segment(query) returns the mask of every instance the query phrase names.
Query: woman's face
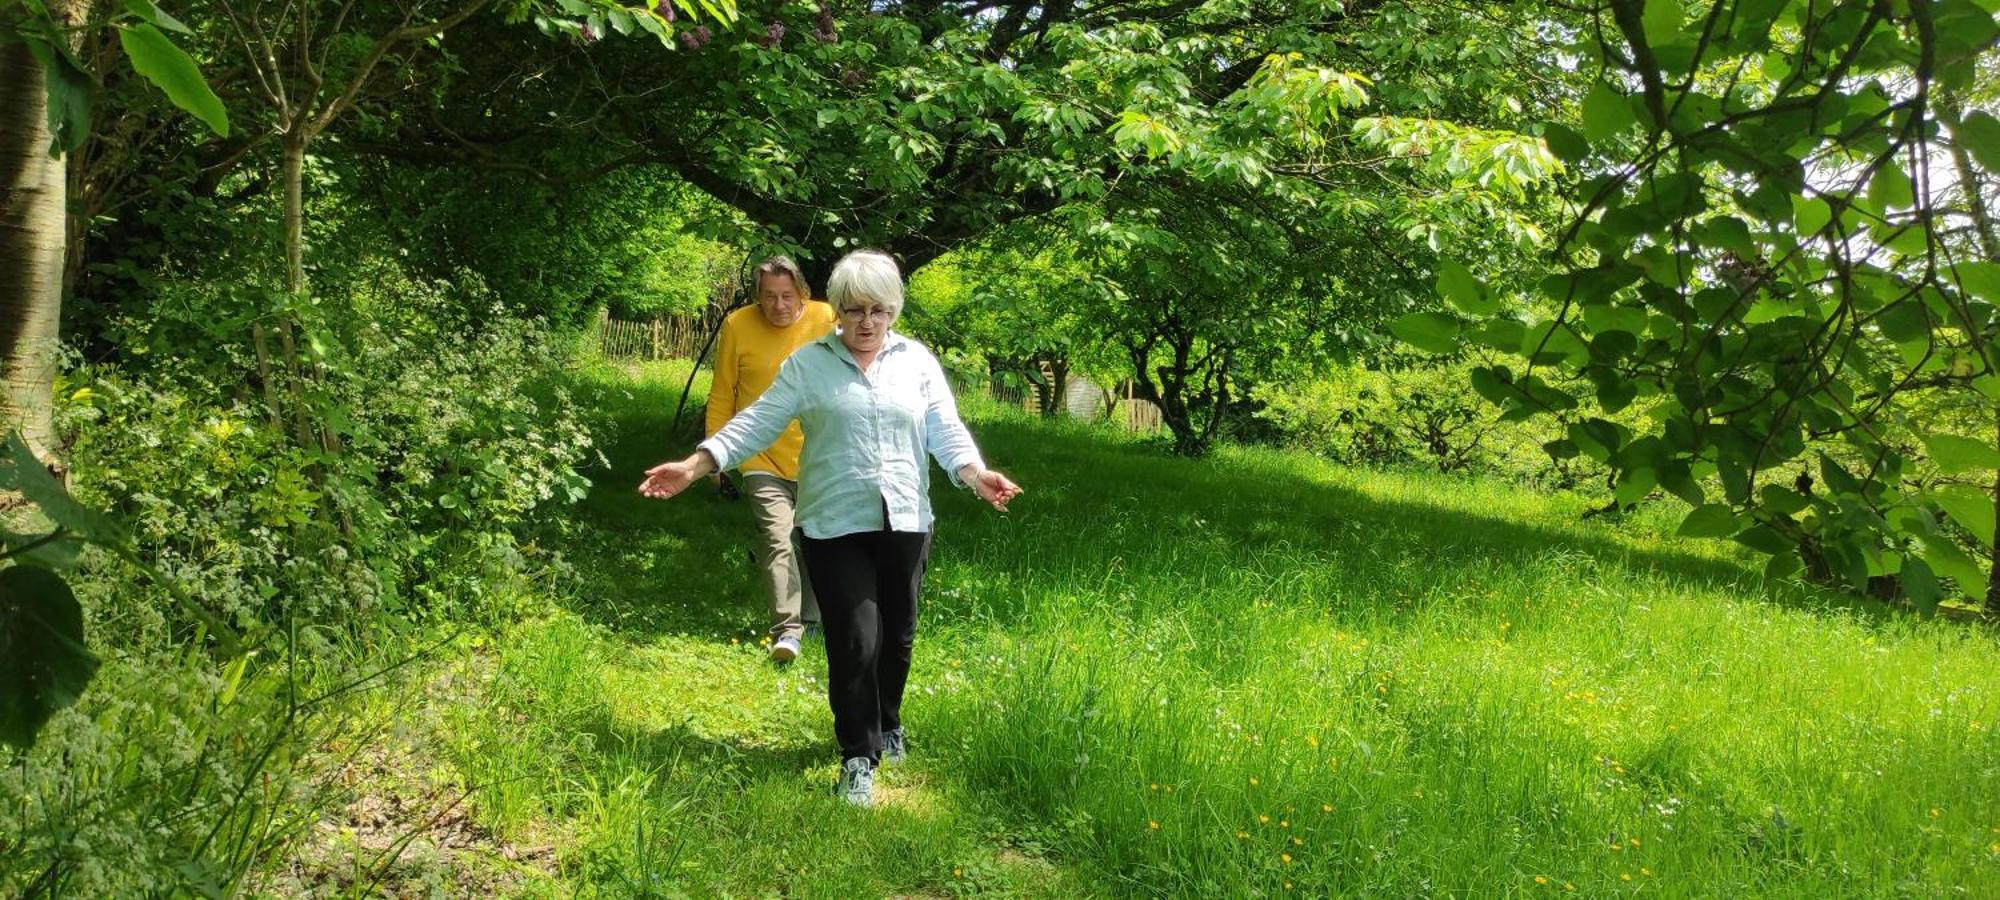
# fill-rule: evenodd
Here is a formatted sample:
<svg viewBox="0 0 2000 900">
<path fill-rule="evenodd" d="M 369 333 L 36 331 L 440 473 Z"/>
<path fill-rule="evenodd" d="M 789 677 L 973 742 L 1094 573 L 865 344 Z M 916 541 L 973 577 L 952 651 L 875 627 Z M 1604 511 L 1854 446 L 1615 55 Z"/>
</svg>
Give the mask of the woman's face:
<svg viewBox="0 0 2000 900">
<path fill-rule="evenodd" d="M 851 353 L 862 354 L 872 353 L 881 350 L 894 317 L 888 308 L 870 299 L 851 297 L 843 301 L 838 311 L 841 327 L 841 339 Z"/>
</svg>

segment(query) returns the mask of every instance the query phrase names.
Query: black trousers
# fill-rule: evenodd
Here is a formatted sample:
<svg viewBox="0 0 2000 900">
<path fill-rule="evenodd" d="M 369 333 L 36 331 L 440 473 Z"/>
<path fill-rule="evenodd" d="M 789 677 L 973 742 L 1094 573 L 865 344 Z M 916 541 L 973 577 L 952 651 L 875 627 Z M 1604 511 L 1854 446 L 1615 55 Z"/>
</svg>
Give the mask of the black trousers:
<svg viewBox="0 0 2000 900">
<path fill-rule="evenodd" d="M 861 758 L 879 762 L 883 732 L 901 727 L 900 708 L 911 665 L 919 597 L 931 543 L 931 534 L 884 530 L 820 540 L 808 538 L 801 540 L 804 565 L 822 614 L 828 664 L 828 695 L 843 759 Z"/>
</svg>

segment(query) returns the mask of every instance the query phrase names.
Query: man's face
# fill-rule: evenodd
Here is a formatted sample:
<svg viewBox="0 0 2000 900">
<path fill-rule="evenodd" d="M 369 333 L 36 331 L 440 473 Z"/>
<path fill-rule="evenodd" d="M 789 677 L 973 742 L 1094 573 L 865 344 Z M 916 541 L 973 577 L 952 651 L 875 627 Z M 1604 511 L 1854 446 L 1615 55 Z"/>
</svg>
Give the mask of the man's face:
<svg viewBox="0 0 2000 900">
<path fill-rule="evenodd" d="M 804 298 L 800 297 L 793 279 L 787 274 L 762 274 L 758 281 L 757 299 L 763 315 L 772 326 L 780 328 L 788 327 L 798 320 L 803 310 Z"/>
</svg>

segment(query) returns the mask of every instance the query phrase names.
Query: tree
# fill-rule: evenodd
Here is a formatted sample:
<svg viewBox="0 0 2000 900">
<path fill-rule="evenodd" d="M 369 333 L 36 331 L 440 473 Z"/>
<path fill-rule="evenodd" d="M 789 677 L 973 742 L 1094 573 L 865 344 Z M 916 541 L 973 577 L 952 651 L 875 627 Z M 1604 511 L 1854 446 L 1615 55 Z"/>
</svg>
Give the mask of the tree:
<svg viewBox="0 0 2000 900">
<path fill-rule="evenodd" d="M 77 41 L 87 32 L 113 28 L 134 69 L 165 92 L 172 101 L 224 134 L 228 129 L 226 116 L 190 58 L 167 38 L 161 28 L 184 32 L 186 28 L 149 1 L 133 2 L 107 19 L 90 20 L 91 4 L 78 0 L 0 0 L 0 366 L 4 366 L 5 388 L 0 394 L 0 429 L 20 431 L 38 458 L 50 459 L 53 451 L 50 387 L 54 377 L 68 231 L 66 153 L 79 145 L 90 129 L 94 76 L 75 56 Z"/>
<path fill-rule="evenodd" d="M 1805 571 L 1933 608 L 1947 592 L 1990 598 L 1988 610 L 2000 612 L 2000 567 L 1976 559 L 1994 552 L 2000 403 L 2000 265 L 1992 257 L 1989 180 L 2000 163 L 2000 123 L 1988 110 L 1999 28 L 1990 2 L 1914 0 L 1905 4 L 1723 0 L 1691 11 L 1672 0 L 1616 0 L 1595 6 L 1572 51 L 1595 75 L 1576 120 L 1546 124 L 1548 145 L 1584 176 L 1574 187 L 1575 214 L 1556 242 L 1554 273 L 1509 311 L 1499 301 L 1511 287 L 1457 273 L 1439 285 L 1460 316 L 1430 319 L 1425 343 L 1485 348 L 1518 361 L 1477 371 L 1472 385 L 1515 418 L 1551 413 L 1568 421 L 1568 438 L 1549 445 L 1554 455 L 1589 454 L 1612 466 L 1621 503 L 1660 487 L 1692 504 L 1682 534 L 1728 537 L 1771 556 L 1770 575 Z M 1586 394 L 1608 412 L 1638 404 L 1647 412 L 1639 428 L 1572 414 Z"/>
<path fill-rule="evenodd" d="M 1005 223 L 1109 198 L 1135 174 L 1169 169 L 1252 183 L 1289 172 L 1265 140 L 1277 129 L 1316 128 L 1310 120 L 1337 107 L 1346 88 L 1328 78 L 1369 66 L 1410 81 L 1393 92 L 1395 106 L 1453 118 L 1472 114 L 1512 81 L 1436 79 L 1438 58 L 1475 47 L 1481 69 L 1524 68 L 1510 39 L 1536 40 L 1528 18 L 1508 4 L 1291 3 L 1248 7 L 1121 1 L 1096 3 L 903 3 L 865 7 L 746 5 L 741 26 L 682 36 L 683 54 L 667 62 L 619 45 L 532 46 L 485 34 L 473 40 L 501 51 L 464 59 L 435 115 L 384 114 L 389 132 L 357 136 L 350 146 L 408 161 L 489 166 L 557 183 L 632 164 L 662 166 L 765 226 L 773 243 L 805 259 L 815 277 L 851 245 L 887 248 L 912 269 Z M 1287 76 L 1246 91 L 1275 57 Z"/>
</svg>

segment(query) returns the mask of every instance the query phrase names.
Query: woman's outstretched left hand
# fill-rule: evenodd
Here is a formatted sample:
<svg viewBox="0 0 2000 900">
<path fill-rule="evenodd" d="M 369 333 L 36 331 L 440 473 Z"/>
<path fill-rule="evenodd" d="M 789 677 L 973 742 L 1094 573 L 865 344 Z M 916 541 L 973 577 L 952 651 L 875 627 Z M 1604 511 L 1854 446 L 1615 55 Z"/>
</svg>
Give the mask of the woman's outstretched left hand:
<svg viewBox="0 0 2000 900">
<path fill-rule="evenodd" d="M 979 469 L 967 482 L 981 499 L 989 503 L 998 511 L 1005 512 L 1010 501 L 1023 492 L 1021 488 L 1001 473 L 990 469 Z"/>
</svg>

